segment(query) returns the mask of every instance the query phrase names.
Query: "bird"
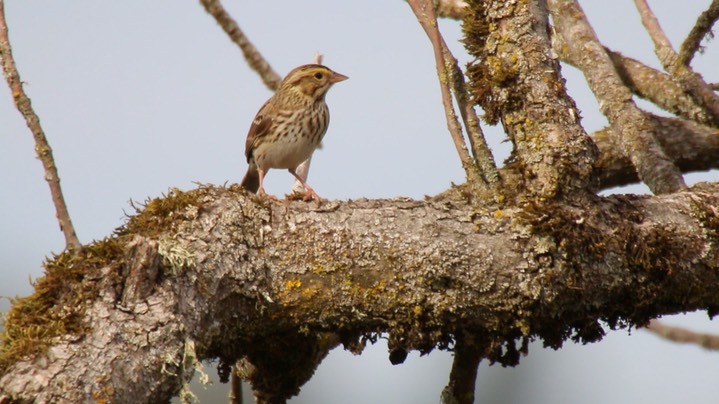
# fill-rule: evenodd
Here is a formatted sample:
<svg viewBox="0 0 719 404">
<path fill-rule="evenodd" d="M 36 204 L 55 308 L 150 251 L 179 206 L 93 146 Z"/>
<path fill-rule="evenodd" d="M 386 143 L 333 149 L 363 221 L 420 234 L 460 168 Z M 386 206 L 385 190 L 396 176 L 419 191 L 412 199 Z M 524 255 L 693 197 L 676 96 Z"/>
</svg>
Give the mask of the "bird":
<svg viewBox="0 0 719 404">
<path fill-rule="evenodd" d="M 349 78 L 320 64 L 308 64 L 297 67 L 290 71 L 282 81 L 274 95 L 267 100 L 257 113 L 249 129 L 245 145 L 245 155 L 249 166 L 241 184 L 243 188 L 262 197 L 272 197 L 266 194 L 263 185 L 263 180 L 269 169 L 287 169 L 302 185 L 305 191 L 304 199 L 321 201 L 320 197 L 296 172 L 297 167 L 311 156 L 315 149 L 319 147 L 329 125 L 329 109 L 324 99 L 330 87 Z"/>
</svg>

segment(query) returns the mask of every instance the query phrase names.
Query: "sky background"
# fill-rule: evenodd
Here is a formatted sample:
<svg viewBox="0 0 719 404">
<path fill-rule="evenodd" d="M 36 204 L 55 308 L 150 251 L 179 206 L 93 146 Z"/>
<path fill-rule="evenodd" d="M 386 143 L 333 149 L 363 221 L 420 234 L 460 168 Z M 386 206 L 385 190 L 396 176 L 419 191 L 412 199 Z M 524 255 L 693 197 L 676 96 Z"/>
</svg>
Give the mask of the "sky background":
<svg viewBox="0 0 719 404">
<path fill-rule="evenodd" d="M 170 188 L 193 189 L 196 182 L 213 184 L 238 183 L 245 172 L 244 139 L 256 111 L 271 94 L 246 64 L 240 52 L 197 1 L 34 1 L 6 1 L 6 12 L 15 58 L 27 91 L 53 149 L 70 213 L 83 244 L 109 235 L 133 210 L 128 203 L 162 195 Z M 368 0 L 359 2 L 266 0 L 262 1 L 226 1 L 224 5 L 279 74 L 311 61 L 315 50 L 325 54 L 324 64 L 351 78 L 333 87 L 327 98 L 333 118 L 322 149 L 313 159 L 309 182 L 320 195 L 328 199 L 408 197 L 419 198 L 443 191 L 452 183 L 462 183 L 464 176 L 446 128 L 430 44 L 405 1 Z M 509 369 L 481 364 L 476 401 L 484 403 L 710 403 L 719 395 L 717 353 L 664 341 L 642 330 L 609 332 L 603 342 L 584 346 L 568 343 L 559 352 L 544 348 L 536 341 L 518 367 Z M 33 139 L 3 82 L 0 93 L 0 296 L 28 295 L 32 290 L 29 281 L 42 275 L 42 261 L 64 247 L 40 161 L 35 158 Z M 437 352 L 421 358 L 413 352 L 402 366 L 392 366 L 382 341 L 357 357 L 339 349 L 331 353 L 293 403 L 437 403 L 448 376 L 452 354 Z M 600 39 L 608 46 L 658 68 L 659 64 L 631 1 L 603 2 L 581 2 Z M 650 1 L 675 49 L 710 1 Z M 562 69 L 583 116 L 583 124 L 589 133 L 607 124 L 579 72 L 567 66 Z M 692 64 L 709 82 L 719 82 L 719 49 L 710 41 L 706 54 L 697 56 Z M 704 312 L 666 318 L 668 323 L 690 326 L 695 330 L 719 333 L 716 321 L 708 321 Z M 439 26 L 462 65 L 470 60 L 459 42 L 460 22 L 444 19 Z M 509 146 L 501 128 L 483 127 L 499 164 L 509 154 Z M 274 169 L 266 179 L 267 192 L 282 196 L 292 185 L 290 174 Z M 226 394 L 226 384 L 206 390 L 194 385 L 203 404 Z M 688 183 L 719 180 L 718 172 L 687 175 Z M 645 186 L 635 186 L 611 192 L 646 192 Z M 9 308 L 8 299 L 0 299 L 0 311 Z M 208 366 L 208 374 L 216 376 L 214 367 Z"/>
</svg>

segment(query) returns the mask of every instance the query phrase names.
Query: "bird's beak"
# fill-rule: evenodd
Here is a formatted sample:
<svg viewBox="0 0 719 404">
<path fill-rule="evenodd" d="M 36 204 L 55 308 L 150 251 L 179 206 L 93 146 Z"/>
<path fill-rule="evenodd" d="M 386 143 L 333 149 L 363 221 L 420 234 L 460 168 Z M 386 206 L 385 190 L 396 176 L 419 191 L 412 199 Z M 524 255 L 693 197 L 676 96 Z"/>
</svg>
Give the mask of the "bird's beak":
<svg viewBox="0 0 719 404">
<path fill-rule="evenodd" d="M 334 71 L 329 81 L 332 84 L 343 81 L 348 79 L 348 77 L 339 73 L 335 72 Z"/>
</svg>

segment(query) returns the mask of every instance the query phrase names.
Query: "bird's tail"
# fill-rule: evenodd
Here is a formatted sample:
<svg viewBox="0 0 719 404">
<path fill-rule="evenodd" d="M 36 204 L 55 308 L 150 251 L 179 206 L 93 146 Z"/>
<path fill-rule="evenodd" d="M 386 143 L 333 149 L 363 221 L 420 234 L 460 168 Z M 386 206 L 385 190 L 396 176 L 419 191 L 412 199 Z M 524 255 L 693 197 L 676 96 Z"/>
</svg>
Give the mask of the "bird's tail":
<svg viewBox="0 0 719 404">
<path fill-rule="evenodd" d="M 259 173 L 256 164 L 250 164 L 246 173 L 240 185 L 245 189 L 255 194 L 259 189 L 260 183 Z"/>
</svg>

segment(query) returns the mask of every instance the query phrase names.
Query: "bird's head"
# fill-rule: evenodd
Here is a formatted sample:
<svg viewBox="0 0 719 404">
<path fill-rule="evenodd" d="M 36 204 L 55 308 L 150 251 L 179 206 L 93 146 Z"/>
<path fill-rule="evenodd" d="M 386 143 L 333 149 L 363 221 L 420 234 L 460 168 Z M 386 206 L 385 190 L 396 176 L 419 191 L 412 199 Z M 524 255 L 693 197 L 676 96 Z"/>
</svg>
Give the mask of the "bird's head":
<svg viewBox="0 0 719 404">
<path fill-rule="evenodd" d="M 325 66 L 317 64 L 308 64 L 296 68 L 289 72 L 280 85 L 280 89 L 292 90 L 300 95 L 315 101 L 323 100 L 327 92 L 332 85 L 338 82 L 348 79 L 348 77 L 333 71 Z"/>
</svg>

